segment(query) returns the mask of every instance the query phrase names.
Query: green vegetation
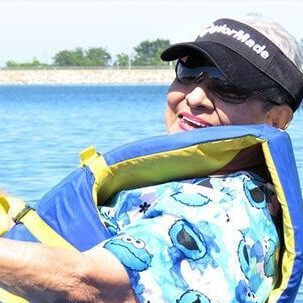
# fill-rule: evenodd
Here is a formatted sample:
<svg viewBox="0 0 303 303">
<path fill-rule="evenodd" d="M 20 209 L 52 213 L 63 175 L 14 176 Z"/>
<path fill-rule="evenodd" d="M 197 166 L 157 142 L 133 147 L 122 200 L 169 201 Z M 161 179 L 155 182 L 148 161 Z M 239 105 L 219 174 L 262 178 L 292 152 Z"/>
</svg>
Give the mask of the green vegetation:
<svg viewBox="0 0 303 303">
<path fill-rule="evenodd" d="M 44 67 L 49 65 L 40 62 L 34 57 L 32 60 L 32 62 L 16 62 L 11 60 L 6 62 L 6 67 L 11 68 L 39 68 Z"/>
<path fill-rule="evenodd" d="M 134 48 L 135 52 L 134 60 L 132 61 L 132 65 L 137 66 L 159 66 L 168 65 L 168 62 L 164 62 L 160 59 L 160 55 L 163 51 L 164 50 L 170 46 L 170 41 L 168 40 L 164 40 L 158 39 L 154 41 L 148 41 L 148 40 L 141 42 L 138 46 Z"/>
<path fill-rule="evenodd" d="M 73 50 L 60 50 L 53 58 L 53 63 L 49 64 L 39 62 L 36 58 L 32 58 L 32 62 L 16 62 L 11 60 L 6 62 L 6 68 L 37 68 L 68 67 L 106 67 L 113 66 L 117 67 L 140 66 L 168 66 L 168 63 L 161 60 L 160 55 L 163 50 L 170 46 L 170 40 L 158 39 L 154 41 L 145 40 L 141 42 L 138 46 L 134 47 L 134 55 L 132 56 L 125 53 L 121 53 L 116 56 L 115 60 L 112 61 L 112 57 L 104 47 L 93 47 L 86 50 L 80 47 L 78 47 Z"/>
<path fill-rule="evenodd" d="M 89 48 L 88 50 L 84 50 L 81 48 L 77 48 L 71 51 L 65 50 L 59 52 L 53 57 L 54 61 L 53 65 L 56 66 L 88 66 L 86 67 L 93 66 L 108 66 L 111 59 L 110 55 L 104 48 L 100 47 L 98 48 Z"/>
<path fill-rule="evenodd" d="M 116 55 L 116 59 L 114 63 L 114 66 L 121 67 L 126 67 L 131 65 L 131 59 L 128 54 L 124 53 L 123 53 Z"/>
</svg>

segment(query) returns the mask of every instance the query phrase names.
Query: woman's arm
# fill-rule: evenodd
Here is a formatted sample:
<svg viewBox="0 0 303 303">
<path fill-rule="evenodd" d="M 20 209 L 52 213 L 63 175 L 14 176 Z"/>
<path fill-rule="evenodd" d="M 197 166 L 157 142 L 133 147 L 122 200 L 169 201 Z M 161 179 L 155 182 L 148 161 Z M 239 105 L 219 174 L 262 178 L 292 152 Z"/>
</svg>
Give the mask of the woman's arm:
<svg viewBox="0 0 303 303">
<path fill-rule="evenodd" d="M 67 249 L 49 247 L 42 244 L 16 241 L 5 239 L 0 239 L 0 286 L 13 293 L 23 297 L 32 302 L 97 302 L 136 302 L 130 287 L 128 276 L 122 264 L 108 251 L 99 245 L 84 253 L 75 252 Z"/>
</svg>

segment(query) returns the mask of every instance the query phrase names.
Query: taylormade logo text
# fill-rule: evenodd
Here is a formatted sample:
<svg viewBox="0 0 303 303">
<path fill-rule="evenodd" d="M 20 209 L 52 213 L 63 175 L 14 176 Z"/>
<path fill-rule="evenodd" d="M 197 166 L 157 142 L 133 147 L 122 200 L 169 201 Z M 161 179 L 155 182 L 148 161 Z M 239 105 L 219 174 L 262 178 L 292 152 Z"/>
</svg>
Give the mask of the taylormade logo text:
<svg viewBox="0 0 303 303">
<path fill-rule="evenodd" d="M 214 23 L 211 27 L 207 28 L 206 29 L 205 33 L 213 34 L 216 33 L 221 33 L 221 34 L 230 36 L 235 39 L 243 43 L 250 48 L 264 59 L 266 59 L 269 57 L 269 53 L 266 49 L 266 45 L 261 45 L 257 43 L 257 42 L 250 38 L 250 34 L 246 33 L 242 30 L 236 30 L 229 28 L 226 24 L 222 25 L 214 25 Z"/>
</svg>

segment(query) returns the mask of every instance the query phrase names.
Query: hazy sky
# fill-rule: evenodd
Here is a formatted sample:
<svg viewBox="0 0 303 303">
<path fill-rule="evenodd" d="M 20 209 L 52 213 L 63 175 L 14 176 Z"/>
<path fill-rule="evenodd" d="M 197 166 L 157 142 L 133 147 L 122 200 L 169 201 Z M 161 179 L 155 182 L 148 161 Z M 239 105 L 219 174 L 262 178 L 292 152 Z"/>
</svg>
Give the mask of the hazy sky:
<svg viewBox="0 0 303 303">
<path fill-rule="evenodd" d="M 135 0 L 123 1 L 113 0 L 109 1 L 71 0 L 27 0 L 11 1 L 0 0 L 0 35 L 1 39 L 0 56 L 0 67 L 8 60 L 29 61 L 35 56 L 41 61 L 50 63 L 56 52 L 63 49 L 73 49 L 79 46 L 85 48 L 103 46 L 114 56 L 118 53 L 125 52 L 131 54 L 134 47 L 144 40 L 162 38 L 169 39 L 172 43 L 194 39 L 202 28 L 216 18 L 237 16 L 249 13 L 260 13 L 280 23 L 298 38 L 303 38 L 303 1 L 273 1 L 259 0 L 255 1 L 245 0 L 232 1 L 180 0 Z"/>
</svg>

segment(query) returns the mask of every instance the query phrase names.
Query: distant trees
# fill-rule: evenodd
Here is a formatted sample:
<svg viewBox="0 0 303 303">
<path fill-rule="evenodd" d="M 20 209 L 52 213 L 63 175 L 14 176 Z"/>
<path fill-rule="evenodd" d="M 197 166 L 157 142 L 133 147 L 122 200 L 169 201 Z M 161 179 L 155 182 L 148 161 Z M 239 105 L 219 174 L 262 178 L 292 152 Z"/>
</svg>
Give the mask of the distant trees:
<svg viewBox="0 0 303 303">
<path fill-rule="evenodd" d="M 166 66 L 170 64 L 161 60 L 160 55 L 163 51 L 171 45 L 169 40 L 161 39 L 157 39 L 153 41 L 146 40 L 141 42 L 138 46 L 134 47 L 134 55 L 131 57 L 125 53 L 118 54 L 115 61 L 113 65 L 118 67 L 135 66 Z"/>
<path fill-rule="evenodd" d="M 148 40 L 141 42 L 138 46 L 134 48 L 135 52 L 135 55 L 133 60 L 132 61 L 132 65 L 139 66 L 159 66 L 168 65 L 168 63 L 161 60 L 160 56 L 161 52 L 170 46 L 170 40 L 158 39 L 154 41 L 151 41 Z"/>
<path fill-rule="evenodd" d="M 55 66 L 82 66 L 83 63 L 84 65 L 84 54 L 82 48 L 77 48 L 73 51 L 65 50 L 63 50 L 59 52 L 53 57 Z"/>
<path fill-rule="evenodd" d="M 52 67 L 101 67 L 114 66 L 118 67 L 139 66 L 166 66 L 169 64 L 160 60 L 160 55 L 164 49 L 170 46 L 170 41 L 163 39 L 157 39 L 153 41 L 146 40 L 141 42 L 140 44 L 133 48 L 134 50 L 133 55 L 131 56 L 125 53 L 118 54 L 112 63 L 112 58 L 105 48 L 101 47 L 93 47 L 86 50 L 80 47 L 78 47 L 72 50 L 62 50 L 55 54 L 52 65 L 39 62 L 36 58 L 33 58 L 32 62 L 16 62 L 11 60 L 6 62 L 6 67 L 11 68 L 27 68 Z"/>
<path fill-rule="evenodd" d="M 53 65 L 58 66 L 108 66 L 111 59 L 110 55 L 105 49 L 101 47 L 97 48 L 89 48 L 88 50 L 84 50 L 79 47 L 71 51 L 67 50 L 63 50 L 57 53 L 54 57 L 54 61 Z"/>
<path fill-rule="evenodd" d="M 18 62 L 11 60 L 6 62 L 6 67 L 13 68 L 37 68 L 46 66 L 48 65 L 40 62 L 34 57 L 32 60 L 32 62 Z"/>
<path fill-rule="evenodd" d="M 125 53 L 119 53 L 121 54 L 117 54 L 116 59 L 114 63 L 114 66 L 121 67 L 126 67 L 130 65 L 131 65 L 131 60 L 129 55 Z"/>
<path fill-rule="evenodd" d="M 100 47 L 98 48 L 91 48 L 86 51 L 86 57 L 89 62 L 87 63 L 91 66 L 107 66 L 110 64 L 111 56 L 104 48 Z"/>
</svg>

